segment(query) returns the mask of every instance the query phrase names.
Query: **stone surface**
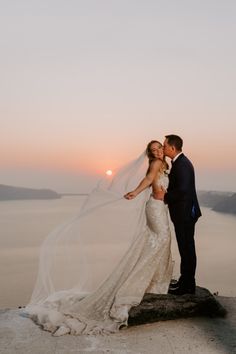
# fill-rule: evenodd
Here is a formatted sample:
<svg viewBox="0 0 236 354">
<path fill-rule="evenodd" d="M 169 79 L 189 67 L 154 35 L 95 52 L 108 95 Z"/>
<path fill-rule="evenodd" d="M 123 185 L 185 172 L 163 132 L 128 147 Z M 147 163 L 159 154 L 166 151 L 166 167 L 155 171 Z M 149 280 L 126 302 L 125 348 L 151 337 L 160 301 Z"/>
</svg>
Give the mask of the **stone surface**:
<svg viewBox="0 0 236 354">
<path fill-rule="evenodd" d="M 20 310 L 10 309 L 0 311 L 0 354 L 7 354 L 92 354 L 158 354 L 232 354 L 236 353 L 236 298 L 220 297 L 216 298 L 227 311 L 227 316 L 211 318 L 206 316 L 177 319 L 169 321 L 161 321 L 149 324 L 128 327 L 121 330 L 116 334 L 105 336 L 74 336 L 68 335 L 61 337 L 53 337 L 50 333 L 43 331 L 28 318 L 20 316 Z"/>
<path fill-rule="evenodd" d="M 129 313 L 129 325 L 135 325 L 154 322 L 158 321 L 199 316 L 219 317 L 223 317 L 227 314 L 224 308 L 210 292 L 206 288 L 196 287 L 196 294 L 186 294 L 181 296 L 171 295 L 170 294 L 164 295 L 146 294 L 140 305 L 132 308 Z"/>
</svg>

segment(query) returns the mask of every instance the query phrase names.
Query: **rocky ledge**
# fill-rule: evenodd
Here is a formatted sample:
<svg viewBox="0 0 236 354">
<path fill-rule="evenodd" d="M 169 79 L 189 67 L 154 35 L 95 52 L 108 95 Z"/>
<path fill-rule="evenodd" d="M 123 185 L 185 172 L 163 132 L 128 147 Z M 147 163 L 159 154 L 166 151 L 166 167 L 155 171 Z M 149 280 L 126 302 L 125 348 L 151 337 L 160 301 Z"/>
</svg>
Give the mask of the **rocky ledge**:
<svg viewBox="0 0 236 354">
<path fill-rule="evenodd" d="M 197 354 L 201 353 L 216 354 L 236 353 L 236 298 L 219 296 L 215 298 L 206 289 L 198 288 L 196 295 L 175 296 L 171 295 L 155 295 L 147 294 L 140 305 L 131 309 L 130 326 L 112 335 L 96 336 L 71 336 L 53 337 L 50 332 L 42 331 L 31 319 L 20 316 L 20 310 L 12 309 L 0 310 L 0 354 L 63 354 L 74 353 L 83 354 L 88 353 L 92 354 L 105 353 L 116 354 L 114 353 L 145 354 L 155 353 L 160 354 Z M 135 322 L 139 324 L 147 322 L 153 323 L 134 326 Z M 227 316 L 222 318 L 226 313 L 223 307 L 227 309 Z M 208 316 L 218 316 L 213 320 Z M 176 320 L 165 321 L 168 318 Z"/>
<path fill-rule="evenodd" d="M 167 295 L 146 294 L 140 304 L 136 307 L 132 307 L 129 313 L 129 321 L 128 323 L 130 326 L 135 325 L 167 320 L 182 318 L 201 316 L 216 317 L 226 317 L 227 312 L 217 300 L 218 299 L 206 289 L 198 286 L 195 294 L 187 294 L 179 296 L 167 294 Z"/>
</svg>

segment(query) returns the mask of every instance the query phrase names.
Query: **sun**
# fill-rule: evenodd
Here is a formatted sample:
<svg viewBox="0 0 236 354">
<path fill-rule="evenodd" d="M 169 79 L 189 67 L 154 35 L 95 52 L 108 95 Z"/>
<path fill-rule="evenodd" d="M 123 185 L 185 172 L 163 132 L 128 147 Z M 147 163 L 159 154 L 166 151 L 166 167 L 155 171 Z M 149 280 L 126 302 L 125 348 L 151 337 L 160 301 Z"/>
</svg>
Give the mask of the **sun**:
<svg viewBox="0 0 236 354">
<path fill-rule="evenodd" d="M 106 171 L 106 175 L 111 176 L 113 174 L 112 169 L 111 171 L 110 169 Z"/>
</svg>

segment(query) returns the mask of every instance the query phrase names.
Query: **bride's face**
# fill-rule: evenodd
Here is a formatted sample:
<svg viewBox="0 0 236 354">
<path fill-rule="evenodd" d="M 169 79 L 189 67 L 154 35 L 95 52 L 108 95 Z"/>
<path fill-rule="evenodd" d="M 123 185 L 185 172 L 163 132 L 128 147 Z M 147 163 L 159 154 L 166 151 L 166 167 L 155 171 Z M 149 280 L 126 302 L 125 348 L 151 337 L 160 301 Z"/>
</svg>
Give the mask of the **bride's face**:
<svg viewBox="0 0 236 354">
<path fill-rule="evenodd" d="M 157 158 L 163 159 L 164 154 L 163 153 L 163 147 L 159 144 L 157 143 L 153 143 L 150 148 L 150 150 L 154 157 Z"/>
</svg>

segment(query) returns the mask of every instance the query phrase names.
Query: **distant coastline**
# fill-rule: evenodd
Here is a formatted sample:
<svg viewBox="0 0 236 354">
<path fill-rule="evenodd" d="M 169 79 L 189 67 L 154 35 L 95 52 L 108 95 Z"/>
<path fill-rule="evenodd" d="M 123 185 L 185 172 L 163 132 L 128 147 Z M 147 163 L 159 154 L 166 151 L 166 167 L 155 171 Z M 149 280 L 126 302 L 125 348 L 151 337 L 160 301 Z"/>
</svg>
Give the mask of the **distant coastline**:
<svg viewBox="0 0 236 354">
<path fill-rule="evenodd" d="M 61 195 L 54 191 L 49 189 L 38 189 L 19 187 L 0 184 L 0 201 L 22 200 L 52 199 L 57 199 L 61 198 Z"/>
<path fill-rule="evenodd" d="M 37 189 L 6 185 L 0 184 L 0 201 L 28 200 L 51 199 L 59 199 L 66 196 L 87 196 L 89 193 L 57 193 L 56 191 L 49 189 Z M 206 207 L 210 208 L 215 211 L 229 214 L 236 215 L 236 193 L 234 192 L 208 191 L 200 190 L 197 192 L 200 205 Z"/>
<path fill-rule="evenodd" d="M 236 193 L 232 192 L 207 191 L 198 191 L 198 197 L 200 205 L 203 206 L 210 208 L 214 211 L 225 213 L 229 214 L 236 215 Z"/>
<path fill-rule="evenodd" d="M 53 199 L 59 199 L 66 196 L 86 196 L 89 194 L 87 193 L 59 193 L 53 190 L 49 189 L 38 189 L 6 185 L 0 184 L 0 201 L 22 200 Z"/>
</svg>

